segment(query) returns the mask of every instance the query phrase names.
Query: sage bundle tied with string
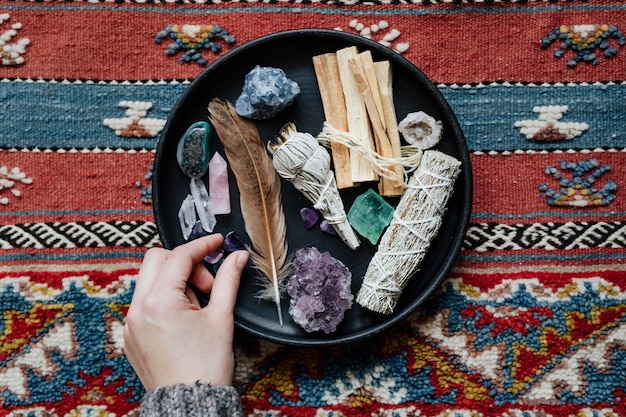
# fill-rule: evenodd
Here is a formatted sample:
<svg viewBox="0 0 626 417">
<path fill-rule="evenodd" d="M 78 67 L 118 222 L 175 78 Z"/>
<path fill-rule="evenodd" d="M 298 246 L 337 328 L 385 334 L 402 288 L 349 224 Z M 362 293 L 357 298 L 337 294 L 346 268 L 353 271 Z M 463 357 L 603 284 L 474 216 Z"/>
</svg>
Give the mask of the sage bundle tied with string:
<svg viewBox="0 0 626 417">
<path fill-rule="evenodd" d="M 327 150 L 319 145 L 316 138 L 305 132 L 298 132 L 293 123 L 287 123 L 276 138 L 268 143 L 268 148 L 273 157 L 273 165 L 279 175 L 293 184 L 295 188 L 301 192 L 333 227 L 342 240 L 352 249 L 357 249 L 361 243 L 348 221 L 331 166 L 331 157 Z"/>
<path fill-rule="evenodd" d="M 461 162 L 453 157 L 438 151 L 428 150 L 423 153 L 420 165 L 409 180 L 405 191 L 396 207 L 392 221 L 382 236 L 377 250 L 369 264 L 356 300 L 362 306 L 372 311 L 384 314 L 393 313 L 399 299 L 409 280 L 417 271 L 430 245 L 440 228 L 447 203 L 453 191 L 455 181 L 460 173 Z"/>
</svg>

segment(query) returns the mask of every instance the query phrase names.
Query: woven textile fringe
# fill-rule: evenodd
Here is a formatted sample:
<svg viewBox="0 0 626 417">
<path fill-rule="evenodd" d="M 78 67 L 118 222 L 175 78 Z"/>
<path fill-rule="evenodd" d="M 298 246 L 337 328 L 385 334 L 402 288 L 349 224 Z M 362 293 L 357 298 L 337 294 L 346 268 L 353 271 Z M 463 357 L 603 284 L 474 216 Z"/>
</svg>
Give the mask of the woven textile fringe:
<svg viewBox="0 0 626 417">
<path fill-rule="evenodd" d="M 407 184 L 407 188 L 395 210 L 392 222 L 383 235 L 377 251 L 371 260 L 363 280 L 363 284 L 357 295 L 357 303 L 373 311 L 384 314 L 392 314 L 400 296 L 408 281 L 418 269 L 432 241 L 440 228 L 444 211 L 453 190 L 454 183 L 460 172 L 460 161 L 439 151 L 424 151 L 420 165 Z"/>
</svg>

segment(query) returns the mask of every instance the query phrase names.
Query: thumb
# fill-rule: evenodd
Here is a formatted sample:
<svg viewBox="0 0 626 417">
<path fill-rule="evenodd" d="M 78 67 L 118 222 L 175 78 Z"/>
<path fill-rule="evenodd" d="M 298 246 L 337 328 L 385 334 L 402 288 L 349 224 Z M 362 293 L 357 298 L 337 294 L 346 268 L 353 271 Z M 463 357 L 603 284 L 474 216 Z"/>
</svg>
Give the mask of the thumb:
<svg viewBox="0 0 626 417">
<path fill-rule="evenodd" d="M 236 251 L 227 257 L 218 270 L 213 285 L 207 307 L 211 315 L 232 316 L 239 286 L 241 275 L 249 256 L 247 251 Z"/>
</svg>

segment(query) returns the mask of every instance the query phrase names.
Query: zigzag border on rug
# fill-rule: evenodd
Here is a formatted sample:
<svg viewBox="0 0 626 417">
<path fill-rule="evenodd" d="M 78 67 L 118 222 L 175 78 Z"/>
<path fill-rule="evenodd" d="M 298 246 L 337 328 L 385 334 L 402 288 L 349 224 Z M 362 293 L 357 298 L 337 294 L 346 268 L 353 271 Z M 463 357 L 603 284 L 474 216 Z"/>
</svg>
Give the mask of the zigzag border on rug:
<svg viewBox="0 0 626 417">
<path fill-rule="evenodd" d="M 601 221 L 573 221 L 520 224 L 504 224 L 492 222 L 470 224 L 463 246 L 463 250 L 479 252 L 533 250 L 564 251 L 579 249 L 602 248 L 618 249 L 626 247 L 626 222 L 620 221 L 607 222 Z M 52 248 L 91 248 L 116 246 L 121 247 L 151 247 L 160 245 L 156 224 L 148 221 L 112 221 L 106 222 L 80 221 L 78 222 L 48 222 L 5 225 L 0 226 L 0 248 L 5 250 L 19 248 L 33 248 L 37 249 Z"/>
<path fill-rule="evenodd" d="M 91 153 L 97 154 L 102 153 L 133 154 L 150 153 L 155 154 L 157 149 L 137 148 L 123 148 L 119 147 L 115 148 L 106 147 L 80 148 L 50 148 L 28 147 L 19 148 L 13 147 L 10 148 L 6 147 L 0 147 L 0 152 L 4 151 L 9 152 L 21 152 L 44 153 L 57 153 L 61 154 L 66 153 L 80 153 L 84 154 Z"/>
<path fill-rule="evenodd" d="M 131 80 L 127 79 L 113 80 L 83 79 L 49 78 L 38 78 L 4 77 L 0 79 L 0 83 L 18 82 L 39 84 L 43 83 L 72 85 L 73 84 L 80 85 L 84 84 L 89 85 L 118 85 L 127 86 L 132 85 L 143 86 L 166 85 L 183 85 L 192 83 L 195 79 L 143 79 Z M 603 86 L 626 85 L 626 81 L 617 81 L 613 80 L 586 82 L 531 82 L 499 80 L 497 81 L 487 81 L 472 83 L 435 83 L 438 88 L 466 89 L 475 88 L 500 87 L 566 87 L 589 86 Z"/>
<path fill-rule="evenodd" d="M 576 221 L 574 222 L 560 222 L 521 224 L 501 224 L 493 222 L 488 223 L 470 224 L 463 243 L 463 250 L 479 252 L 500 251 L 504 250 L 509 251 L 532 249 L 541 249 L 549 251 L 583 249 L 602 247 L 615 249 L 626 247 L 626 223 L 621 221 L 607 222 Z"/>
<path fill-rule="evenodd" d="M 0 226 L 0 249 L 29 248 L 39 249 L 50 248 L 61 248 L 65 249 L 78 248 L 127 247 L 154 247 L 160 245 L 155 222 L 139 221 L 117 221 L 103 222 L 83 221 L 81 222 L 49 222 L 6 225 Z"/>
</svg>

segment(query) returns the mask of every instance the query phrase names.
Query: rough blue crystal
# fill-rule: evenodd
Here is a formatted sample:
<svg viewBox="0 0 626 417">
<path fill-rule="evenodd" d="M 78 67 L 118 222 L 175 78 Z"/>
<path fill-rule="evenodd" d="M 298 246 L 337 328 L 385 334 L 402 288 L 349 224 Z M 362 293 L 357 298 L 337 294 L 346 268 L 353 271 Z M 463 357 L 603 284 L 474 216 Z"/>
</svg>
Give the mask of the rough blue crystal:
<svg viewBox="0 0 626 417">
<path fill-rule="evenodd" d="M 335 331 L 344 317 L 345 311 L 352 307 L 353 296 L 351 292 L 351 273 L 346 266 L 326 252 L 320 253 L 318 249 L 313 247 L 299 249 L 295 252 L 293 264 L 294 270 L 287 283 L 287 291 L 290 297 L 289 313 L 295 322 L 308 332 L 322 331 L 327 334 Z"/>
<path fill-rule="evenodd" d="M 282 69 L 269 67 L 262 67 L 257 65 L 254 69 L 249 72 L 245 77 L 243 89 L 235 104 L 236 110 L 239 115 L 253 119 L 260 120 L 267 119 L 273 117 L 292 103 L 300 91 L 298 84 L 288 78 Z"/>
</svg>

